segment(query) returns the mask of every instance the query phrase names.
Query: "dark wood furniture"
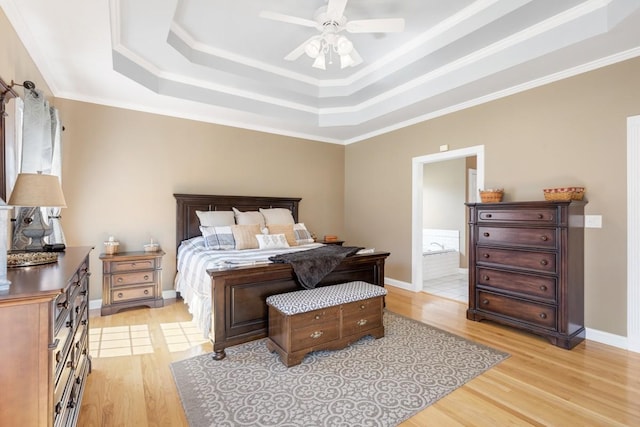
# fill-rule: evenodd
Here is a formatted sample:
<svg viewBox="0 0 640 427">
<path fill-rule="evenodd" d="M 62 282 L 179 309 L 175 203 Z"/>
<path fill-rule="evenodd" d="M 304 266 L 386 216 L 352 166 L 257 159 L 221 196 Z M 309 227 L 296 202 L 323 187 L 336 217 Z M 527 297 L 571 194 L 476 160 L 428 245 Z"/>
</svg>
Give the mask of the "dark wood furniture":
<svg viewBox="0 0 640 427">
<path fill-rule="evenodd" d="M 103 286 L 101 315 L 109 315 L 117 312 L 122 309 L 139 306 L 147 306 L 151 308 L 161 307 L 165 304 L 162 295 L 162 257 L 166 254 L 162 251 L 150 252 L 139 251 L 137 252 L 124 252 L 112 254 L 101 254 L 100 258 L 103 263 Z"/>
<path fill-rule="evenodd" d="M 531 202 L 486 203 L 469 204 L 469 306 L 466 318 L 473 320 L 488 319 L 547 337 L 553 344 L 566 349 L 571 349 L 584 339 L 584 257 L 583 253 L 584 231 L 584 207 L 586 203 L 581 201 L 562 202 L 535 201 Z"/>
<path fill-rule="evenodd" d="M 234 268 L 223 270 L 207 270 L 211 280 L 211 301 L 212 319 L 211 338 L 215 359 L 225 358 L 224 348 L 267 336 L 268 311 L 265 300 L 270 295 L 302 289 L 290 264 L 273 264 Z M 177 246 L 184 240 L 200 235 L 199 222 L 195 210 L 207 210 L 229 211 L 233 206 L 242 211 L 254 211 L 260 208 L 285 208 L 290 209 L 296 222 L 298 221 L 298 207 L 300 198 L 229 196 L 174 194 L 177 202 Z M 360 280 L 380 286 L 384 286 L 384 265 L 389 252 L 376 252 L 365 255 L 355 255 L 347 258 L 318 284 L 323 286 Z"/>
<path fill-rule="evenodd" d="M 345 243 L 344 242 L 343 240 L 332 240 L 328 241 L 324 240 L 317 240 L 317 243 L 320 243 L 330 245 L 337 245 L 341 246 Z"/>
<path fill-rule="evenodd" d="M 89 247 L 71 247 L 60 253 L 57 263 L 29 267 L 9 268 L 7 276 L 11 282 L 10 289 L 0 294 L 0 360 L 2 364 L 0 371 L 0 383 L 2 387 L 2 402 L 0 406 L 0 426 L 72 426 L 76 424 L 87 376 L 91 368 L 88 334 L 89 326 L 88 306 L 89 296 Z"/>
<path fill-rule="evenodd" d="M 288 367 L 300 364 L 305 356 L 311 352 L 321 350 L 336 350 L 344 348 L 365 336 L 370 335 L 377 339 L 384 336 L 383 316 L 384 294 L 377 296 L 334 305 L 319 309 L 290 314 L 276 303 L 269 303 L 269 332 L 266 346 L 270 352 L 277 352 L 283 364 Z M 315 290 L 304 290 L 302 294 L 308 294 Z"/>
</svg>

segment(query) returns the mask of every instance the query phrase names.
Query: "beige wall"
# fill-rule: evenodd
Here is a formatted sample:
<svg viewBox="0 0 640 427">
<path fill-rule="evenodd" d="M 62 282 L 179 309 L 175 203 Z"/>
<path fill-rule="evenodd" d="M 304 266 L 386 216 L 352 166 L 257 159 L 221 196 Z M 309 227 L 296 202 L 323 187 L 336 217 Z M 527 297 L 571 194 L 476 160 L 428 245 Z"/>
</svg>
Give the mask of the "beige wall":
<svg viewBox="0 0 640 427">
<path fill-rule="evenodd" d="M 438 152 L 439 145 L 448 144 L 451 150 L 482 144 L 485 148 L 485 187 L 505 187 L 505 200 L 543 200 L 542 188 L 578 184 L 586 187 L 587 214 L 603 214 L 603 229 L 585 229 L 586 323 L 588 327 L 625 336 L 626 329 L 626 117 L 640 114 L 640 57 L 561 81 L 350 145 L 346 147 L 345 224 L 350 240 L 392 252 L 386 267 L 386 276 L 404 282 L 411 282 L 411 158 Z"/>
<path fill-rule="evenodd" d="M 288 197 L 302 197 L 299 215 L 308 228 L 319 235 L 327 233 L 343 234 L 344 192 L 344 146 L 308 141 L 204 123 L 61 99 L 56 102 L 66 129 L 63 136 L 63 185 L 68 207 L 63 210 L 63 224 L 69 245 L 92 245 L 96 247 L 93 257 L 92 299 L 99 299 L 101 265 L 96 257 L 103 249 L 103 243 L 111 233 L 120 241 L 120 250 L 139 250 L 153 236 L 168 254 L 164 257 L 163 289 L 171 289 L 175 270 L 175 227 L 176 211 L 174 193 L 279 196 Z"/>
</svg>

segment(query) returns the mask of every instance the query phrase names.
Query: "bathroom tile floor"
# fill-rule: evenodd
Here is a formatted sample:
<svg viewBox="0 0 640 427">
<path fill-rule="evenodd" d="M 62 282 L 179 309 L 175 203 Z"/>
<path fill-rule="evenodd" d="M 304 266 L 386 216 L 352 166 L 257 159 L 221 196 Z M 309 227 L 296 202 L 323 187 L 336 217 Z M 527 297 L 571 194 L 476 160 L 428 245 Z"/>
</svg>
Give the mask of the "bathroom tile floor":
<svg viewBox="0 0 640 427">
<path fill-rule="evenodd" d="M 425 280 L 423 283 L 423 291 L 432 294 L 451 299 L 463 302 L 468 303 L 468 273 L 464 272 L 433 279 Z"/>
</svg>

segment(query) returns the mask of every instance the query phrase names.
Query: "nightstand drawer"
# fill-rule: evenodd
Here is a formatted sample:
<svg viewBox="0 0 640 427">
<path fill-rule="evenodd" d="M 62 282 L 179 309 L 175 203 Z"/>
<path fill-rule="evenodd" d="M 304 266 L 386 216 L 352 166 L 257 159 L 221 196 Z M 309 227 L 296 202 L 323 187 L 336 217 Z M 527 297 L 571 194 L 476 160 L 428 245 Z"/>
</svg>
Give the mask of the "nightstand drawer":
<svg viewBox="0 0 640 427">
<path fill-rule="evenodd" d="M 113 287 L 124 286 L 135 284 L 153 283 L 156 281 L 155 272 L 153 271 L 145 271 L 141 272 L 135 272 L 129 273 L 113 274 L 111 278 Z"/>
<path fill-rule="evenodd" d="M 113 272 L 129 271 L 138 270 L 151 270 L 157 267 L 155 265 L 154 259 L 140 259 L 142 260 L 128 261 L 110 261 L 110 271 Z"/>
<path fill-rule="evenodd" d="M 122 289 L 112 291 L 112 300 L 114 303 L 133 300 L 140 299 L 146 299 L 155 297 L 154 292 L 154 284 L 149 286 L 137 287 L 134 288 Z"/>
</svg>

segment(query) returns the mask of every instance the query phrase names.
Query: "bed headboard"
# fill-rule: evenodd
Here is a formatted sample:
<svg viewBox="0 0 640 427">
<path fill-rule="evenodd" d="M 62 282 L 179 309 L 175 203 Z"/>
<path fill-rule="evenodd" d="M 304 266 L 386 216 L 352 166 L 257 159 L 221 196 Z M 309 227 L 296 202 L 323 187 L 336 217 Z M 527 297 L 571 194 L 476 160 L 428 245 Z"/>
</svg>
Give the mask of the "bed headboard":
<svg viewBox="0 0 640 427">
<path fill-rule="evenodd" d="M 177 203 L 176 222 L 176 245 L 179 246 L 182 241 L 202 234 L 199 229 L 199 221 L 196 214 L 196 210 L 201 211 L 230 211 L 234 207 L 241 211 L 256 211 L 260 208 L 286 208 L 291 210 L 294 219 L 298 223 L 298 206 L 301 198 L 265 197 L 210 195 L 178 194 L 174 194 Z"/>
</svg>

